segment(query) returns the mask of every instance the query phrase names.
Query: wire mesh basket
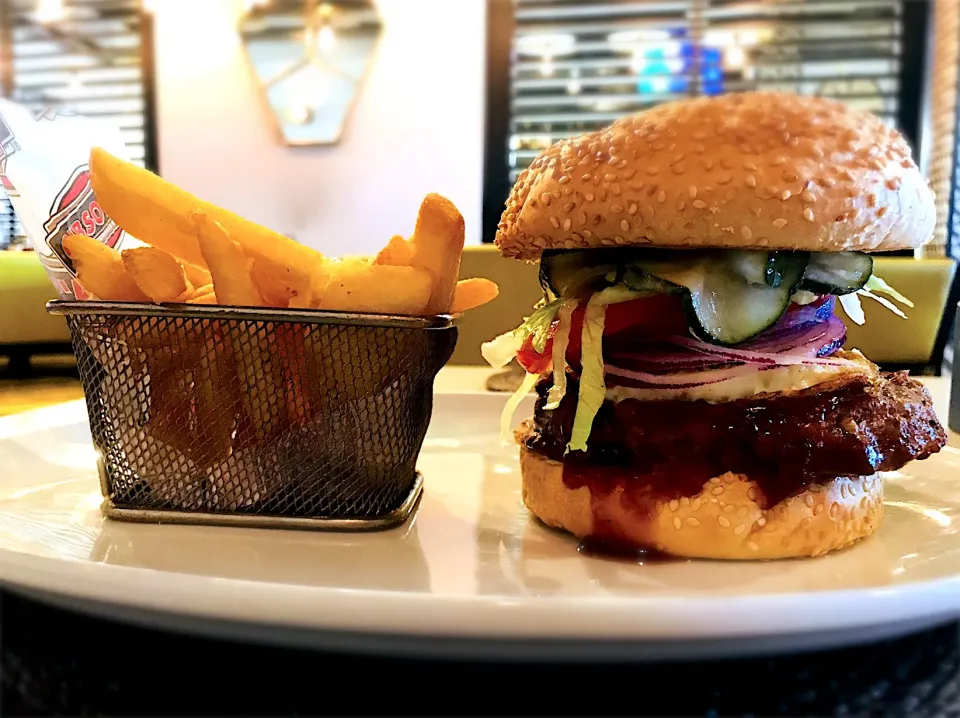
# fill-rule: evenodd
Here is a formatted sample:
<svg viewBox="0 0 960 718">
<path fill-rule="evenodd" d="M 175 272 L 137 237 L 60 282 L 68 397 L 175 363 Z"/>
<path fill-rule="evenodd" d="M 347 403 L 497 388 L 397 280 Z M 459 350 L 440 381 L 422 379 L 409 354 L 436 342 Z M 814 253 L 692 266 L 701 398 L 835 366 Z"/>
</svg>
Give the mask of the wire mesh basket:
<svg viewBox="0 0 960 718">
<path fill-rule="evenodd" d="M 104 514 L 120 520 L 233 525 L 347 529 L 385 528 L 405 521 L 419 501 L 423 482 L 415 466 L 431 417 L 434 378 L 453 353 L 458 333 L 449 317 L 414 318 L 313 311 L 269 310 L 197 305 L 154 305 L 81 301 L 52 301 L 47 311 L 66 317 L 84 391 L 92 438 L 98 452 Z"/>
</svg>

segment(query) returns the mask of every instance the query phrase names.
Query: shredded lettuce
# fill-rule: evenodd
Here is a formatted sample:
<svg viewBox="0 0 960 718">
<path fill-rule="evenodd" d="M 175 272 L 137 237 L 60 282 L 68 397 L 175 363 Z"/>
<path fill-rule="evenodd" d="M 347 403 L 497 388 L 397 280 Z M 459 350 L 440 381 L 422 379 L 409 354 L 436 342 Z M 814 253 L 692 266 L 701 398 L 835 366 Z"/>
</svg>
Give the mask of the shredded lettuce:
<svg viewBox="0 0 960 718">
<path fill-rule="evenodd" d="M 581 338 L 581 371 L 577 407 L 570 439 L 566 451 L 585 451 L 594 420 L 606 396 L 606 388 L 604 378 L 604 363 L 602 349 L 602 338 L 604 330 L 606 306 L 626 301 L 643 295 L 622 285 L 618 285 L 603 290 L 593 295 L 588 302 L 585 313 Z"/>
<path fill-rule="evenodd" d="M 558 327 L 553 339 L 552 361 L 553 367 L 553 382 L 548 394 L 544 410 L 552 410 L 558 407 L 566 392 L 567 383 L 566 364 L 566 353 L 569 342 L 572 315 L 578 303 L 574 301 L 565 301 L 557 313 Z"/>
<path fill-rule="evenodd" d="M 579 387 L 578 402 L 570 439 L 566 451 L 587 451 L 587 442 L 595 417 L 605 399 L 604 364 L 602 354 L 602 337 L 604 329 L 606 305 L 595 301 L 600 295 L 596 294 L 589 300 L 585 313 L 581 341 L 581 360 L 582 368 Z"/>
<path fill-rule="evenodd" d="M 513 417 L 519 405 L 523 400 L 533 389 L 540 378 L 539 375 L 527 373 L 516 392 L 507 401 L 501 413 L 500 430 L 502 444 L 507 445 L 513 445 L 514 441 L 510 430 Z"/>
<path fill-rule="evenodd" d="M 899 302 L 911 308 L 914 308 L 914 303 L 889 285 L 881 278 L 875 275 L 871 275 L 863 288 L 874 293 L 884 293 L 889 295 Z"/>
<path fill-rule="evenodd" d="M 865 324 L 865 317 L 858 294 L 854 293 L 847 294 L 839 296 L 838 300 L 848 317 L 854 322 L 859 325 Z"/>
<path fill-rule="evenodd" d="M 908 307 L 914 307 L 914 303 L 893 288 L 881 278 L 872 274 L 863 287 L 855 293 L 839 296 L 838 300 L 849 318 L 858 325 L 863 325 L 866 321 L 861 302 L 860 296 L 871 298 L 879 303 L 901 318 L 907 319 L 906 314 L 890 301 L 877 293 L 883 293 L 887 294 Z"/>
<path fill-rule="evenodd" d="M 904 319 L 907 319 L 906 314 L 887 299 L 876 294 L 866 289 L 861 289 L 856 293 L 862 296 L 870 297 L 885 307 L 898 316 Z"/>
<path fill-rule="evenodd" d="M 481 353 L 483 357 L 493 369 L 501 369 L 508 364 L 520 350 L 527 337 L 533 334 L 533 346 L 536 351 L 543 352 L 547 341 L 549 328 L 564 300 L 555 300 L 548 303 L 543 304 L 517 328 L 481 345 Z"/>
</svg>

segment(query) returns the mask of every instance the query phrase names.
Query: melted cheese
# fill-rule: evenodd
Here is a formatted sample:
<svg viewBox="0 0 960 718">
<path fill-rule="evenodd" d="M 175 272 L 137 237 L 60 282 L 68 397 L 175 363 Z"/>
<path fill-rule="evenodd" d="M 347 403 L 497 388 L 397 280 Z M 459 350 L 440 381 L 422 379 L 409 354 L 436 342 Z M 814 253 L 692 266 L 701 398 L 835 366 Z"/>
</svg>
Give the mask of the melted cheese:
<svg viewBox="0 0 960 718">
<path fill-rule="evenodd" d="M 617 402 L 627 399 L 635 399 L 643 401 L 682 400 L 703 400 L 709 403 L 723 403 L 766 393 L 789 393 L 812 387 L 845 374 L 873 375 L 877 369 L 857 351 L 845 352 L 845 358 L 851 361 L 841 365 L 794 365 L 762 370 L 749 374 L 702 386 L 686 388 L 644 389 L 614 386 L 607 388 L 606 399 Z"/>
</svg>

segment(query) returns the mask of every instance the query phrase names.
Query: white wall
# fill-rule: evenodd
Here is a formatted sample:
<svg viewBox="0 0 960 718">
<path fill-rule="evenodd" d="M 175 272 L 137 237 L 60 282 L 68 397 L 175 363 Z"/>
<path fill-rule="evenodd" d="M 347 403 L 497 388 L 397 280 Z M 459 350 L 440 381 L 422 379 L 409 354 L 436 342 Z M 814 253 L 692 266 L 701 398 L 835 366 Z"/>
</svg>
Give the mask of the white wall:
<svg viewBox="0 0 960 718">
<path fill-rule="evenodd" d="M 247 64 L 235 28 L 244 4 L 241 0 L 154 0 L 158 117 L 159 162 L 162 175 L 185 189 L 332 255 L 373 253 L 394 234 L 410 235 L 421 199 L 430 191 L 440 192 L 456 203 L 465 217 L 468 243 L 480 243 L 485 91 L 485 0 L 376 0 L 384 23 L 381 45 L 338 145 L 328 147 L 286 148 L 278 143 Z"/>
</svg>

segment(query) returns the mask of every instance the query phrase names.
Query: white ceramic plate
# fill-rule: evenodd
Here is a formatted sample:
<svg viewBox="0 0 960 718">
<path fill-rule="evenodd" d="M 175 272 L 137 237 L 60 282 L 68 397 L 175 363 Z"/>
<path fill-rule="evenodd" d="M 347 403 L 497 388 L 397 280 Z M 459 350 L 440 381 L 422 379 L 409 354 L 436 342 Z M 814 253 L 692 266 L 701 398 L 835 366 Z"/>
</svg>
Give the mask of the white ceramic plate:
<svg viewBox="0 0 960 718">
<path fill-rule="evenodd" d="M 414 520 L 393 531 L 359 534 L 127 524 L 102 519 L 93 451 L 82 401 L 0 420 L 0 581 L 48 600 L 113 617 L 181 629 L 289 643 L 372 651 L 508 657 L 688 658 L 816 648 L 893 636 L 960 617 L 960 441 L 954 435 L 947 450 L 888 478 L 888 514 L 878 533 L 850 550 L 812 560 L 759 563 L 689 562 L 639 565 L 578 555 L 576 541 L 532 521 L 521 504 L 516 448 L 500 446 L 496 430 L 503 394 L 438 394 L 432 424 L 420 462 L 427 488 Z M 941 406 L 947 384 L 934 384 Z"/>
</svg>

